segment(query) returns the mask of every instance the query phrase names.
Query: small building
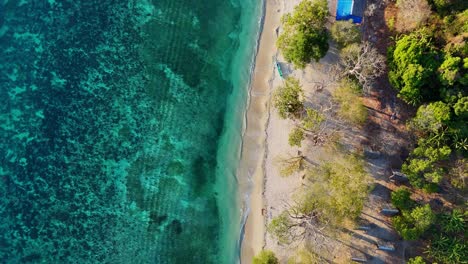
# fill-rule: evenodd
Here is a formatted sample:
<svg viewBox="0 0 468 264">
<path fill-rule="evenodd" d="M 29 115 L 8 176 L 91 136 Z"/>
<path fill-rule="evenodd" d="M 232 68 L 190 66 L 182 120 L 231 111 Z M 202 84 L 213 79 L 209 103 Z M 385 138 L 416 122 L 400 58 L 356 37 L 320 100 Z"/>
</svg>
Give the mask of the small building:
<svg viewBox="0 0 468 264">
<path fill-rule="evenodd" d="M 336 20 L 350 20 L 350 19 L 355 23 L 361 23 L 363 18 L 366 5 L 366 0 L 337 0 L 336 15 Z"/>
</svg>

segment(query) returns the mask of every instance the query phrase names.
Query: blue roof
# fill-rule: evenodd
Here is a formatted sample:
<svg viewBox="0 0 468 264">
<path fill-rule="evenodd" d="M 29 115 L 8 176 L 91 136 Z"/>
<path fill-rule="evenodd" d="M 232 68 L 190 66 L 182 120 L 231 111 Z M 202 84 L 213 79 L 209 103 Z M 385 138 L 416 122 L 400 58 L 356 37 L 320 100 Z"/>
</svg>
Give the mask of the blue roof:
<svg viewBox="0 0 468 264">
<path fill-rule="evenodd" d="M 361 23 L 362 21 L 362 14 L 358 15 L 355 11 L 354 6 L 354 0 L 337 0 L 337 5 L 336 20 L 347 20 L 352 19 L 354 23 Z M 354 8 L 354 13 L 353 11 Z"/>
</svg>

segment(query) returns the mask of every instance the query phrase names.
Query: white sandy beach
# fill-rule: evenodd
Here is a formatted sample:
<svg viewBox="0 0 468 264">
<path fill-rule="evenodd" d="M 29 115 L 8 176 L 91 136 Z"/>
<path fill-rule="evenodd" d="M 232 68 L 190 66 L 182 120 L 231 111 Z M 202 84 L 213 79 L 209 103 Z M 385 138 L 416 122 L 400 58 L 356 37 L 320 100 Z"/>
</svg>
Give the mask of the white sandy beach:
<svg viewBox="0 0 468 264">
<path fill-rule="evenodd" d="M 251 263 L 253 256 L 260 252 L 265 246 L 266 239 L 265 220 L 264 211 L 266 215 L 271 214 L 268 208 L 279 203 L 267 203 L 266 197 L 277 192 L 265 188 L 265 183 L 276 188 L 291 188 L 294 184 L 283 181 L 275 185 L 270 175 L 276 175 L 275 167 L 267 160 L 278 153 L 285 153 L 294 151 L 287 145 L 287 138 L 291 124 L 287 125 L 288 121 L 280 120 L 271 107 L 270 102 L 271 94 L 274 88 L 281 84 L 282 80 L 278 75 L 275 65 L 277 30 L 280 26 L 280 18 L 286 12 L 290 12 L 299 1 L 273 0 L 266 0 L 264 23 L 255 64 L 255 70 L 252 79 L 249 108 L 247 112 L 246 130 L 244 135 L 242 157 L 239 172 L 239 178 L 248 178 L 252 180 L 248 183 L 251 187 L 250 210 L 246 224 L 244 237 L 241 250 L 241 263 Z M 281 134 L 272 133 L 272 129 Z"/>
</svg>

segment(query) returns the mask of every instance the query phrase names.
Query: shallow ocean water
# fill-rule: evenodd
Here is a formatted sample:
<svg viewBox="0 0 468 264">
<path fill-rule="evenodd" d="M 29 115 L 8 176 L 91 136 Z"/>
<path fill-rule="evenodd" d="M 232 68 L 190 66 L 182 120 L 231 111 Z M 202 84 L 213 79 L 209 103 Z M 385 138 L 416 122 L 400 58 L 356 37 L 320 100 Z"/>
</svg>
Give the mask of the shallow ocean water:
<svg viewBox="0 0 468 264">
<path fill-rule="evenodd" d="M 238 246 L 241 221 L 241 200 L 236 185 L 236 173 L 250 70 L 258 28 L 261 2 L 216 0 L 202 1 L 178 0 L 142 0 L 120 1 L 101 0 L 59 1 L 0 0 L 0 96 L 3 102 L 0 106 L 0 148 L 2 159 L 0 169 L 0 263 L 236 263 L 238 259 Z"/>
</svg>

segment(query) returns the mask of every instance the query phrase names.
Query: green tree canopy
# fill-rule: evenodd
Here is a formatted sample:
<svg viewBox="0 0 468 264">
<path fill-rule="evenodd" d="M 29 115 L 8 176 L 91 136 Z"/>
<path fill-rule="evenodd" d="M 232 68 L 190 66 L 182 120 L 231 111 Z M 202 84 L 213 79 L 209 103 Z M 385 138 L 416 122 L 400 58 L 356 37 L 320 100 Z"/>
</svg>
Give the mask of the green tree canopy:
<svg viewBox="0 0 468 264">
<path fill-rule="evenodd" d="M 436 50 L 428 34 L 421 30 L 403 36 L 397 40 L 394 50 L 390 50 L 388 59 L 390 68 L 389 75 L 389 79 L 391 83 L 399 92 L 399 96 L 409 104 L 416 105 L 422 102 L 424 97 L 439 92 L 432 86 L 431 78 L 438 66 L 436 58 L 437 54 Z"/>
<path fill-rule="evenodd" d="M 429 132 L 437 133 L 444 125 L 447 125 L 451 118 L 450 113 L 451 111 L 450 106 L 440 101 L 435 102 L 426 105 L 419 106 L 416 116 L 412 119 L 410 123 L 412 127 L 418 130 Z"/>
<path fill-rule="evenodd" d="M 426 263 L 421 256 L 416 256 L 418 257 L 410 258 L 407 263 L 408 264 L 426 264 Z"/>
<path fill-rule="evenodd" d="M 465 219 L 468 217 L 468 213 L 464 214 L 461 210 L 457 209 L 454 209 L 451 213 L 447 214 L 443 214 L 441 218 L 441 226 L 442 230 L 446 233 L 453 233 L 451 234 L 461 233 L 463 234 L 466 230 L 466 224 L 467 224 Z"/>
<path fill-rule="evenodd" d="M 409 210 L 413 207 L 415 203 L 414 202 L 410 197 L 411 195 L 410 191 L 406 188 L 405 187 L 401 187 L 391 193 L 391 201 L 393 205 L 397 208 L 401 210 Z"/>
<path fill-rule="evenodd" d="M 459 98 L 457 102 L 453 106 L 455 114 L 458 116 L 464 116 L 468 115 L 468 96 L 464 96 L 464 97 Z"/>
<path fill-rule="evenodd" d="M 435 215 L 428 204 L 417 207 L 410 211 L 403 211 L 401 216 L 397 216 L 392 219 L 394 225 L 397 232 L 406 240 L 415 240 L 419 238 L 424 232 L 428 230 L 430 226 L 434 223 Z"/>
<path fill-rule="evenodd" d="M 439 166 L 438 162 L 447 159 L 451 153 L 450 147 L 443 145 L 439 146 L 428 143 L 427 139 L 422 138 L 418 142 L 418 147 L 415 148 L 410 155 L 409 159 L 402 165 L 402 170 L 408 177 L 410 182 L 414 187 L 421 188 L 425 187 L 425 183 L 433 183 L 437 184 L 441 182 L 445 171 Z"/>
<path fill-rule="evenodd" d="M 293 118 L 298 117 L 303 110 L 303 92 L 302 87 L 299 82 L 299 80 L 290 77 L 286 79 L 284 85 L 278 87 L 273 96 L 273 104 L 277 109 L 280 117 L 284 119 L 287 118 Z"/>
<path fill-rule="evenodd" d="M 323 0 L 318 0 L 313 2 L 310 0 L 303 0 L 300 4 L 295 7 L 293 14 L 286 14 L 282 19 L 284 27 L 283 33 L 279 37 L 277 41 L 277 46 L 282 52 L 286 60 L 293 63 L 297 68 L 303 68 L 313 59 L 317 61 L 325 55 L 328 49 L 328 37 L 325 24 L 328 13 L 327 1 Z"/>
<path fill-rule="evenodd" d="M 462 61 L 460 57 L 453 57 L 449 55 L 448 55 L 440 66 L 438 70 L 439 74 L 439 78 L 442 84 L 447 85 L 454 85 L 456 80 L 460 78 L 461 77 L 460 73 L 461 71 L 460 67 Z"/>
<path fill-rule="evenodd" d="M 297 193 L 294 198 L 297 203 L 296 209 L 307 216 L 314 212 L 321 217 L 322 222 L 327 222 L 331 225 L 336 225 L 347 219 L 352 220 L 359 216 L 368 193 L 370 181 L 370 177 L 366 171 L 361 157 L 354 155 L 340 155 L 336 154 L 332 160 L 325 162 L 320 166 L 311 170 L 307 178 L 311 182 L 305 188 Z"/>
<path fill-rule="evenodd" d="M 258 255 L 253 258 L 253 264 L 279 264 L 279 261 L 273 252 L 269 250 L 262 250 Z"/>
<path fill-rule="evenodd" d="M 281 214 L 274 218 L 272 220 L 268 225 L 267 227 L 267 231 L 275 237 L 277 238 L 280 243 L 290 244 L 293 235 L 291 229 L 294 225 L 293 221 L 290 218 L 287 212 L 285 211 L 281 213 Z"/>
<path fill-rule="evenodd" d="M 344 47 L 350 44 L 355 43 L 359 43 L 361 38 L 361 34 L 359 28 L 351 21 L 353 20 L 349 20 L 345 21 L 337 21 L 332 25 L 331 30 L 331 36 L 336 43 L 341 47 Z"/>
<path fill-rule="evenodd" d="M 345 78 L 341 80 L 338 88 L 333 91 L 332 95 L 334 100 L 339 103 L 339 108 L 338 113 L 340 116 L 354 124 L 360 125 L 364 123 L 367 117 L 367 110 L 363 104 L 361 100 L 360 95 L 361 94 L 359 85 L 355 81 Z"/>
</svg>

